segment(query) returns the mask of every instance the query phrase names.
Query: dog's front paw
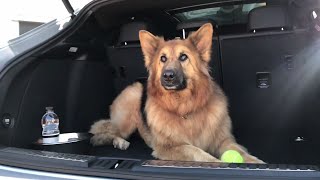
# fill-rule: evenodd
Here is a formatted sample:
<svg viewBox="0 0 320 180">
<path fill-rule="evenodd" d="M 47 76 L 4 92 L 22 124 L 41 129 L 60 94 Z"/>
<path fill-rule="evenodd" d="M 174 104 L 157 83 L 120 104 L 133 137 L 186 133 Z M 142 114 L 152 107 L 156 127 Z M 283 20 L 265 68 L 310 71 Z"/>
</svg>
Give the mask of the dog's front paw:
<svg viewBox="0 0 320 180">
<path fill-rule="evenodd" d="M 266 163 L 259 159 L 253 156 L 249 156 L 244 158 L 245 159 L 245 163 L 260 164 L 266 164 Z"/>
<path fill-rule="evenodd" d="M 255 160 L 251 160 L 244 162 L 246 163 L 259 164 L 267 164 L 261 160 L 257 159 Z"/>
<path fill-rule="evenodd" d="M 130 144 L 131 143 L 122 138 L 118 137 L 116 137 L 113 141 L 114 148 L 117 148 L 121 150 L 126 150 L 129 146 Z"/>
<path fill-rule="evenodd" d="M 94 146 L 100 146 L 104 145 L 111 144 L 111 143 L 113 139 L 110 137 L 109 137 L 104 134 L 98 134 L 94 135 L 92 138 L 91 136 L 90 143 Z"/>
</svg>

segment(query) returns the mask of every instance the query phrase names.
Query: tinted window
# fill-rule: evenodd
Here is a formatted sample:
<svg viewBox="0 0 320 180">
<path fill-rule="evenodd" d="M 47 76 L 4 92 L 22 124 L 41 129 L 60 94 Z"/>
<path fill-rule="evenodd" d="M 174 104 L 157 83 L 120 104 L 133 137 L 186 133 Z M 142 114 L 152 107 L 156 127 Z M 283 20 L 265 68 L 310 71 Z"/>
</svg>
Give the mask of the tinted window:
<svg viewBox="0 0 320 180">
<path fill-rule="evenodd" d="M 176 16 L 179 20 L 184 21 L 198 19 L 211 19 L 218 23 L 218 25 L 222 25 L 241 24 L 246 24 L 248 20 L 248 15 L 251 10 L 258 7 L 265 6 L 266 6 L 266 3 L 253 3 L 249 4 L 235 5 L 210 8 L 195 10 L 186 12 L 178 13 L 177 12 Z"/>
</svg>

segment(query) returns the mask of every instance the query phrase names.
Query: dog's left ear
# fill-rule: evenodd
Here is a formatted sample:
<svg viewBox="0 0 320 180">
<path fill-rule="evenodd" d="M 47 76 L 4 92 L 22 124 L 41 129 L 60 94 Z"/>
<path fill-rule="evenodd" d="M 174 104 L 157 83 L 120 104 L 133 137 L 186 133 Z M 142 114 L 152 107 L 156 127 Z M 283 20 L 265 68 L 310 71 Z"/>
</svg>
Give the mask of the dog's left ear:
<svg viewBox="0 0 320 180">
<path fill-rule="evenodd" d="M 195 32 L 191 33 L 191 34 L 188 38 L 195 46 L 199 52 L 203 61 L 208 62 L 210 61 L 211 57 L 212 38 L 213 34 L 213 27 L 211 23 L 207 23 L 203 25 Z"/>
</svg>

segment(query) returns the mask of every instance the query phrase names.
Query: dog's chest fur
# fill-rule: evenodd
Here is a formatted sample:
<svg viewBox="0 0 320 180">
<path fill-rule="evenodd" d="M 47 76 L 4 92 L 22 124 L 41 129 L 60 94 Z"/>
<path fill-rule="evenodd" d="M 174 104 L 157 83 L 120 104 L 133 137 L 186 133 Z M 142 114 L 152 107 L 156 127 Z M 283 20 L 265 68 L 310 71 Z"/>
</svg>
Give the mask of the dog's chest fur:
<svg viewBox="0 0 320 180">
<path fill-rule="evenodd" d="M 227 107 L 225 97 L 218 94 L 211 95 L 213 96 L 209 98 L 208 104 L 204 107 L 198 110 L 183 117 L 165 110 L 160 107 L 155 103 L 156 99 L 148 99 L 146 108 L 149 128 L 150 128 L 153 138 L 153 144 L 158 145 L 172 145 L 172 146 L 184 144 L 190 144 L 200 148 L 206 150 L 214 144 L 214 140 L 216 135 L 219 131 L 220 126 L 228 124 L 229 119 L 224 117 L 227 115 Z"/>
</svg>

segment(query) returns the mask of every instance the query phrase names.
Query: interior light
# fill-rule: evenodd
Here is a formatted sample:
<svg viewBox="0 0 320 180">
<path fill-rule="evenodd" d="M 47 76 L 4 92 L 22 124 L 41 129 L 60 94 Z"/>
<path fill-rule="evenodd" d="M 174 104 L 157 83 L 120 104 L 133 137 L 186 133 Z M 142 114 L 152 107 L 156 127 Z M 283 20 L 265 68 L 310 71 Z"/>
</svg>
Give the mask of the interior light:
<svg viewBox="0 0 320 180">
<path fill-rule="evenodd" d="M 314 10 L 312 13 L 314 19 L 318 18 L 317 17 L 317 14 Z"/>
</svg>

